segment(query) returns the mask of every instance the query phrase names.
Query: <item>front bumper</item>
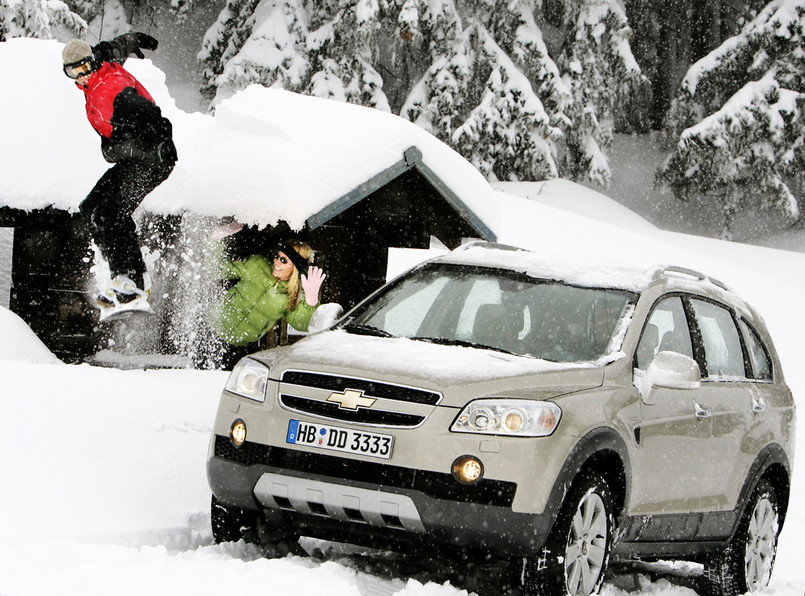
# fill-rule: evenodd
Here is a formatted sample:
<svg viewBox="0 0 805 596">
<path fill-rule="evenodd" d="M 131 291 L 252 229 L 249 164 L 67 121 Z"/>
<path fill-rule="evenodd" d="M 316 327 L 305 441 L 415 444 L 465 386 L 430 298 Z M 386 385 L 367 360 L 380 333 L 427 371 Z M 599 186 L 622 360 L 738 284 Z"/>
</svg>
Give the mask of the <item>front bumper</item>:
<svg viewBox="0 0 805 596">
<path fill-rule="evenodd" d="M 450 475 L 398 468 L 256 444 L 246 444 L 233 459 L 228 438 L 218 436 L 207 464 L 209 486 L 218 500 L 232 507 L 269 511 L 273 523 L 288 523 L 287 530 L 327 539 L 373 545 L 426 541 L 490 551 L 500 555 L 518 555 L 534 552 L 542 547 L 551 525 L 547 515 L 513 512 L 511 506 L 516 486 L 512 483 L 485 481 L 471 487 L 460 485 Z"/>
</svg>

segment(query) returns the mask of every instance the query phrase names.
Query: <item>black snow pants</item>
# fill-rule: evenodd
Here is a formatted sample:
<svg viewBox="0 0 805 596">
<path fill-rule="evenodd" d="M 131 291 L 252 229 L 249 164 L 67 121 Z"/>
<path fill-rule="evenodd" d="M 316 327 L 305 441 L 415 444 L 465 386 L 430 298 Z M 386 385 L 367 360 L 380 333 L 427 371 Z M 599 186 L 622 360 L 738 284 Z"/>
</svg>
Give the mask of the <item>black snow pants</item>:
<svg viewBox="0 0 805 596">
<path fill-rule="evenodd" d="M 105 173 L 79 207 L 80 213 L 88 220 L 92 237 L 109 266 L 111 277 L 121 274 L 127 275 L 142 288 L 142 277 L 146 270 L 137 236 L 136 224 L 131 216 L 145 196 L 165 180 L 173 169 L 174 163 L 135 158 L 119 161 Z"/>
</svg>

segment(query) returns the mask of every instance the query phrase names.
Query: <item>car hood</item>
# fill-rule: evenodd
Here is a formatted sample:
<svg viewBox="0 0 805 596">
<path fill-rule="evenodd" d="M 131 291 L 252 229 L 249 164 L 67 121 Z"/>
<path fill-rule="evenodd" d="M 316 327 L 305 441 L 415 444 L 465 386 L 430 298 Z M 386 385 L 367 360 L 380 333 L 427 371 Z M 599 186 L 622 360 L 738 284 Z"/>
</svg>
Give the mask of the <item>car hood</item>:
<svg viewBox="0 0 805 596">
<path fill-rule="evenodd" d="M 271 371 L 270 377 L 278 380 L 284 371 L 294 369 L 314 371 L 349 377 L 366 378 L 437 391 L 444 395 L 443 405 L 461 406 L 474 397 L 501 395 L 516 397 L 548 398 L 602 385 L 604 375 L 602 363 L 558 363 L 483 349 L 440 345 L 403 338 L 385 338 L 352 334 L 338 330 L 319 333 L 305 338 L 290 346 L 265 351 L 253 356 L 267 364 Z"/>
</svg>

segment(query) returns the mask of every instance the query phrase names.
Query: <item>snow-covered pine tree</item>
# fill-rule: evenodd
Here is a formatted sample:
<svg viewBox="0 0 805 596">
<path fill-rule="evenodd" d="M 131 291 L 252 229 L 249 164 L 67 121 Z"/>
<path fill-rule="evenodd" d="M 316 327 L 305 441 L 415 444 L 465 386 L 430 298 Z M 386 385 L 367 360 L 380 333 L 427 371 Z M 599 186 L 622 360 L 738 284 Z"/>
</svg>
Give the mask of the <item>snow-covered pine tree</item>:
<svg viewBox="0 0 805 596">
<path fill-rule="evenodd" d="M 223 70 L 217 77 L 215 83 L 217 90 L 215 103 L 254 83 L 280 87 L 295 91 L 303 90 L 308 78 L 308 61 L 304 47 L 308 34 L 307 13 L 299 0 L 261 0 L 245 24 L 250 30 L 238 52 L 225 62 Z"/>
<path fill-rule="evenodd" d="M 206 91 L 220 98 L 254 82 L 392 111 L 417 123 L 460 151 L 488 175 L 504 179 L 539 179 L 558 175 L 608 184 L 609 170 L 604 152 L 610 143 L 618 99 L 632 98 L 634 89 L 645 83 L 629 50 L 625 16 L 615 0 L 347 0 L 262 0 L 229 0 L 218 21 L 208 30 L 201 53 Z M 560 32 L 553 59 L 541 32 L 548 3 L 558 24 L 553 27 Z M 292 6 L 293 18 L 277 18 Z"/>
<path fill-rule="evenodd" d="M 417 43 L 429 66 L 420 78 L 412 86 L 400 111 L 400 115 L 428 131 L 444 142 L 452 145 L 454 132 L 461 126 L 472 107 L 469 100 L 470 88 L 473 83 L 473 59 L 461 19 L 453 3 L 447 1 L 428 4 L 412 1 L 405 4 L 400 15 L 400 34 L 410 36 L 411 42 Z"/>
<path fill-rule="evenodd" d="M 65 3 L 58 0 L 0 0 L 0 40 L 16 37 L 30 37 L 44 39 L 57 39 L 61 41 L 67 41 L 75 37 L 83 37 L 86 32 L 87 24 L 81 17 L 71 11 Z"/>
<path fill-rule="evenodd" d="M 563 81 L 558 67 L 550 55 L 541 31 L 534 18 L 533 0 L 527 0 L 527 2 L 511 3 L 512 13 L 516 18 L 511 23 L 508 31 L 503 29 L 503 41 L 500 35 L 501 27 L 496 27 L 497 41 L 508 53 L 532 83 L 535 91 L 550 118 L 551 125 L 566 130 L 571 124 L 566 112 L 572 101 L 571 91 Z M 506 38 L 510 40 L 510 48 L 505 42 Z M 505 14 L 498 9 L 495 14 Z"/>
<path fill-rule="evenodd" d="M 108 40 L 131 30 L 125 9 L 119 0 L 106 0 L 98 9 L 97 13 L 89 22 L 88 32 L 86 37 L 86 41 L 93 45 L 103 40 Z"/>
<path fill-rule="evenodd" d="M 484 81 L 481 96 L 476 105 L 462 125 L 455 132 L 451 143 L 488 178 L 500 180 L 539 180 L 558 176 L 555 158 L 555 146 L 562 136 L 561 130 L 551 126 L 549 118 L 526 77 L 494 41 L 485 28 L 478 26 L 467 31 L 474 57 L 476 80 Z"/>
<path fill-rule="evenodd" d="M 798 219 L 805 186 L 805 45 L 802 40 L 805 29 L 805 0 L 773 0 L 742 31 L 692 66 L 683 81 L 679 95 L 674 101 L 668 119 L 668 130 L 678 141 L 671 156 L 658 172 L 658 180 L 671 186 L 678 198 L 685 199 L 695 194 L 721 201 L 724 216 L 723 238 L 732 236 L 732 215 L 740 208 L 758 209 L 775 208 L 792 220 Z"/>
<path fill-rule="evenodd" d="M 73 12 L 77 14 L 88 23 L 91 21 L 102 12 L 105 0 L 65 0 L 65 2 Z"/>
<path fill-rule="evenodd" d="M 188 16 L 195 6 L 195 0 L 170 0 L 170 6 L 174 13 L 177 25 L 183 25 Z"/>
<path fill-rule="evenodd" d="M 488 177 L 503 179 L 541 179 L 558 176 L 555 157 L 561 151 L 562 128 L 570 122 L 562 112 L 569 100 L 569 94 L 562 83 L 557 68 L 549 56 L 533 17 L 533 2 L 519 0 L 494 4 L 480 3 L 468 20 L 469 26 L 465 28 L 453 2 L 435 3 L 420 12 L 418 21 L 410 29 L 423 37 L 423 44 L 429 51 L 432 65 L 412 90 L 401 113 L 465 155 Z M 553 113 L 546 113 L 545 105 L 553 107 Z M 501 42 L 493 40 L 493 30 Z"/>
<path fill-rule="evenodd" d="M 678 0 L 672 3 L 665 0 L 624 0 L 625 10 L 634 36 L 631 42 L 631 48 L 645 76 L 651 81 L 652 97 L 648 105 L 650 126 L 656 130 L 660 130 L 672 100 L 677 94 L 680 83 L 691 64 L 706 55 L 728 38 L 738 33 L 746 22 L 756 15 L 768 0 Z"/>
<path fill-rule="evenodd" d="M 394 9 L 391 2 L 380 0 L 353 0 L 340 3 L 332 18 L 324 23 L 309 36 L 307 46 L 310 53 L 311 69 L 311 81 L 308 91 L 311 95 L 343 98 L 347 102 L 372 107 L 386 111 L 392 111 L 388 99 L 383 90 L 383 79 L 374 66 L 380 47 L 389 41 L 382 36 L 382 23 L 387 22 L 390 14 Z"/>
<path fill-rule="evenodd" d="M 623 10 L 612 0 L 582 0 L 578 3 L 565 5 L 563 20 L 567 30 L 564 47 L 557 61 L 565 82 L 571 91 L 572 99 L 568 111 L 572 124 L 567 133 L 569 159 L 562 167 L 563 175 L 578 180 L 587 179 L 607 188 L 611 175 L 606 152 L 611 145 L 617 108 L 637 90 L 648 84 L 642 75 L 629 47 L 630 30 Z"/>
<path fill-rule="evenodd" d="M 211 99 L 217 94 L 217 78 L 223 71 L 228 61 L 238 54 L 251 33 L 253 22 L 251 16 L 260 0 L 227 0 L 225 7 L 220 12 L 217 20 L 207 31 L 202 42 L 202 47 L 197 57 L 202 66 L 202 83 L 201 92 Z"/>
</svg>

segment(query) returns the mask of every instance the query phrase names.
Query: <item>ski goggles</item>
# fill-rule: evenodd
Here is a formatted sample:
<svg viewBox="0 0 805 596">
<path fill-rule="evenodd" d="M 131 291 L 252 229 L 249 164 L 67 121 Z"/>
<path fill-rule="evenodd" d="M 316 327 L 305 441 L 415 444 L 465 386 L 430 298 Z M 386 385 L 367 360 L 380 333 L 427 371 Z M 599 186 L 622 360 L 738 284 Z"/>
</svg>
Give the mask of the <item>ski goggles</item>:
<svg viewBox="0 0 805 596">
<path fill-rule="evenodd" d="M 80 61 L 69 64 L 65 64 L 63 68 L 65 75 L 74 80 L 76 80 L 82 76 L 91 74 L 94 70 L 94 67 L 92 63 L 92 59 L 89 57 Z"/>
</svg>

